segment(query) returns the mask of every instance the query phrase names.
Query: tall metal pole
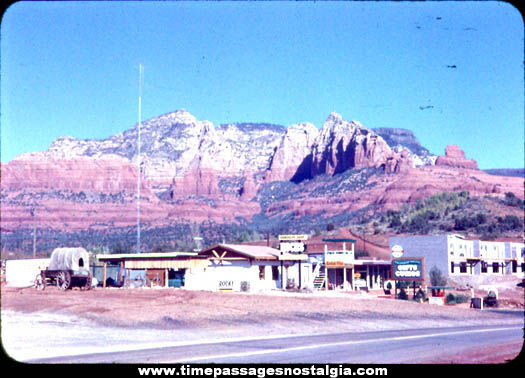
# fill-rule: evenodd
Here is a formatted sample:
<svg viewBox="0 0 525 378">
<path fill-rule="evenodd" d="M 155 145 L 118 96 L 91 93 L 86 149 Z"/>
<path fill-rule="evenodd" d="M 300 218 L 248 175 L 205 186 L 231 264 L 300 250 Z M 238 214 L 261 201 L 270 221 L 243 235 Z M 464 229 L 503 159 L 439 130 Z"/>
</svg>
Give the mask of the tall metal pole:
<svg viewBox="0 0 525 378">
<path fill-rule="evenodd" d="M 140 214 L 141 176 L 141 111 L 142 85 L 142 81 L 143 69 L 142 64 L 139 64 L 139 84 L 138 119 L 138 143 L 137 141 L 138 149 L 138 155 L 137 164 L 138 168 L 137 187 L 137 241 L 136 252 L 141 254 L 140 245 L 140 231 L 141 233 L 140 224 Z"/>
<path fill-rule="evenodd" d="M 31 211 L 30 211 L 33 218 L 33 258 L 36 258 L 36 217 L 35 208 L 32 208 Z"/>
</svg>

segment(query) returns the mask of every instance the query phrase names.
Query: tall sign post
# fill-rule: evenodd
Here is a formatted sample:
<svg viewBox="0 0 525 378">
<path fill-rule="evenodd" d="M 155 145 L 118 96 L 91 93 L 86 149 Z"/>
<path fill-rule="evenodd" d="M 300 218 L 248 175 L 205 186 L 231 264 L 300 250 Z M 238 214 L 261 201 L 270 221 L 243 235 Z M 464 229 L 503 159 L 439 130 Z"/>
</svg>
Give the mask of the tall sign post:
<svg viewBox="0 0 525 378">
<path fill-rule="evenodd" d="M 286 288 L 285 276 L 288 278 L 284 273 L 285 269 L 284 265 L 284 261 L 298 261 L 298 288 L 301 288 L 302 277 L 301 276 L 301 261 L 308 261 L 308 256 L 304 253 L 306 250 L 306 246 L 304 242 L 308 237 L 308 235 L 302 234 L 295 235 L 294 233 L 290 235 L 279 235 L 279 247 L 280 253 L 279 260 L 281 260 L 281 272 L 282 289 Z"/>
</svg>

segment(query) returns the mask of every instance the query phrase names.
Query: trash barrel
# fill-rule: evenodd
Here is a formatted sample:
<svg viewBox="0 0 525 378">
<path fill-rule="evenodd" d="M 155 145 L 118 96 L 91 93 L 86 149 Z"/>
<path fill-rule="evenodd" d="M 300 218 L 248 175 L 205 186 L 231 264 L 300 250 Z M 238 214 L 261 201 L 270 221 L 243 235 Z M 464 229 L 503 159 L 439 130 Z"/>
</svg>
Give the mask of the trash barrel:
<svg viewBox="0 0 525 378">
<path fill-rule="evenodd" d="M 482 303 L 482 298 L 471 298 L 471 302 L 470 307 L 471 308 L 481 309 Z"/>
</svg>

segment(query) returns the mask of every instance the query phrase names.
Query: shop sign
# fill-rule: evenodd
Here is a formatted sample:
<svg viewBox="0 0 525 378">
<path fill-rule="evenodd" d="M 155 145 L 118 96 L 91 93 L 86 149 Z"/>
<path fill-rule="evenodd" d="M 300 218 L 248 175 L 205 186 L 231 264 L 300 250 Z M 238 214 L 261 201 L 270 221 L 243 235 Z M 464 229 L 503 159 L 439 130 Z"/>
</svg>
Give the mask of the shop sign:
<svg viewBox="0 0 525 378">
<path fill-rule="evenodd" d="M 289 234 L 291 235 L 279 235 L 278 237 L 280 241 L 303 241 L 308 239 L 308 235 L 304 234 L 299 234 L 295 235 Z"/>
<path fill-rule="evenodd" d="M 337 263 L 340 265 L 348 264 L 352 264 L 355 262 L 354 255 L 353 251 L 326 251 L 324 255 L 325 262 L 327 265 L 331 263 Z"/>
<path fill-rule="evenodd" d="M 281 253 L 279 256 L 279 260 L 285 260 L 302 261 L 306 261 L 308 260 L 308 256 L 307 254 L 293 253 Z"/>
<path fill-rule="evenodd" d="M 416 258 L 405 258 L 393 259 L 391 267 L 392 275 L 391 273 L 392 279 L 399 281 L 424 281 L 424 257 Z"/>
<path fill-rule="evenodd" d="M 234 286 L 234 281 L 232 280 L 220 280 L 218 283 L 218 289 L 221 291 L 232 291 Z"/>
<path fill-rule="evenodd" d="M 395 258 L 401 258 L 403 255 L 404 251 L 402 246 L 398 245 L 394 245 L 392 248 L 391 253 L 392 251 L 392 257 Z"/>
<path fill-rule="evenodd" d="M 344 267 L 345 265 L 343 261 L 326 261 L 325 263 L 326 267 L 332 268 L 337 267 Z"/>
<path fill-rule="evenodd" d="M 279 248 L 281 252 L 286 253 L 291 252 L 300 253 L 305 251 L 305 244 L 302 242 L 281 242 L 279 246 Z"/>
</svg>

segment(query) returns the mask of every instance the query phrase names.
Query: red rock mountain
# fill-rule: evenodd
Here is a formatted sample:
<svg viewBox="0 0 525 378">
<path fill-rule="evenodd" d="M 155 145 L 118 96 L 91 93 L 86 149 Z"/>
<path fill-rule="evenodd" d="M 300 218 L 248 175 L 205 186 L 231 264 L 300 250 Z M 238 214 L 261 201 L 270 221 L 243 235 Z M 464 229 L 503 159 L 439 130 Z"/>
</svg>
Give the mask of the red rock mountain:
<svg viewBox="0 0 525 378">
<path fill-rule="evenodd" d="M 211 122 L 198 120 L 186 111 L 180 110 L 145 121 L 141 126 L 140 218 L 143 230 L 170 229 L 191 224 L 207 224 L 220 234 L 222 227 L 243 227 L 256 230 L 276 229 L 293 223 L 306 229 L 316 222 L 353 214 L 373 206 L 376 212 L 396 208 L 441 191 L 469 190 L 472 195 L 502 196 L 508 191 L 523 199 L 523 179 L 492 176 L 478 170 L 475 161 L 466 159 L 463 151 L 457 146 L 447 146 L 444 156 L 437 157 L 435 165 L 415 166 L 412 152 L 400 149 L 393 150 L 379 134 L 355 121 L 348 122 L 336 113 L 331 113 L 320 130 L 306 122 L 286 127 L 271 124 L 245 123 L 214 126 Z M 132 233 L 137 223 L 137 138 L 138 124 L 123 132 L 103 140 L 81 140 L 71 137 L 58 138 L 46 151 L 24 154 L 1 166 L 1 229 L 4 241 L 33 227 L 36 221 L 40 230 L 48 229 L 63 233 L 83 232 L 89 240 L 113 233 Z"/>
</svg>

